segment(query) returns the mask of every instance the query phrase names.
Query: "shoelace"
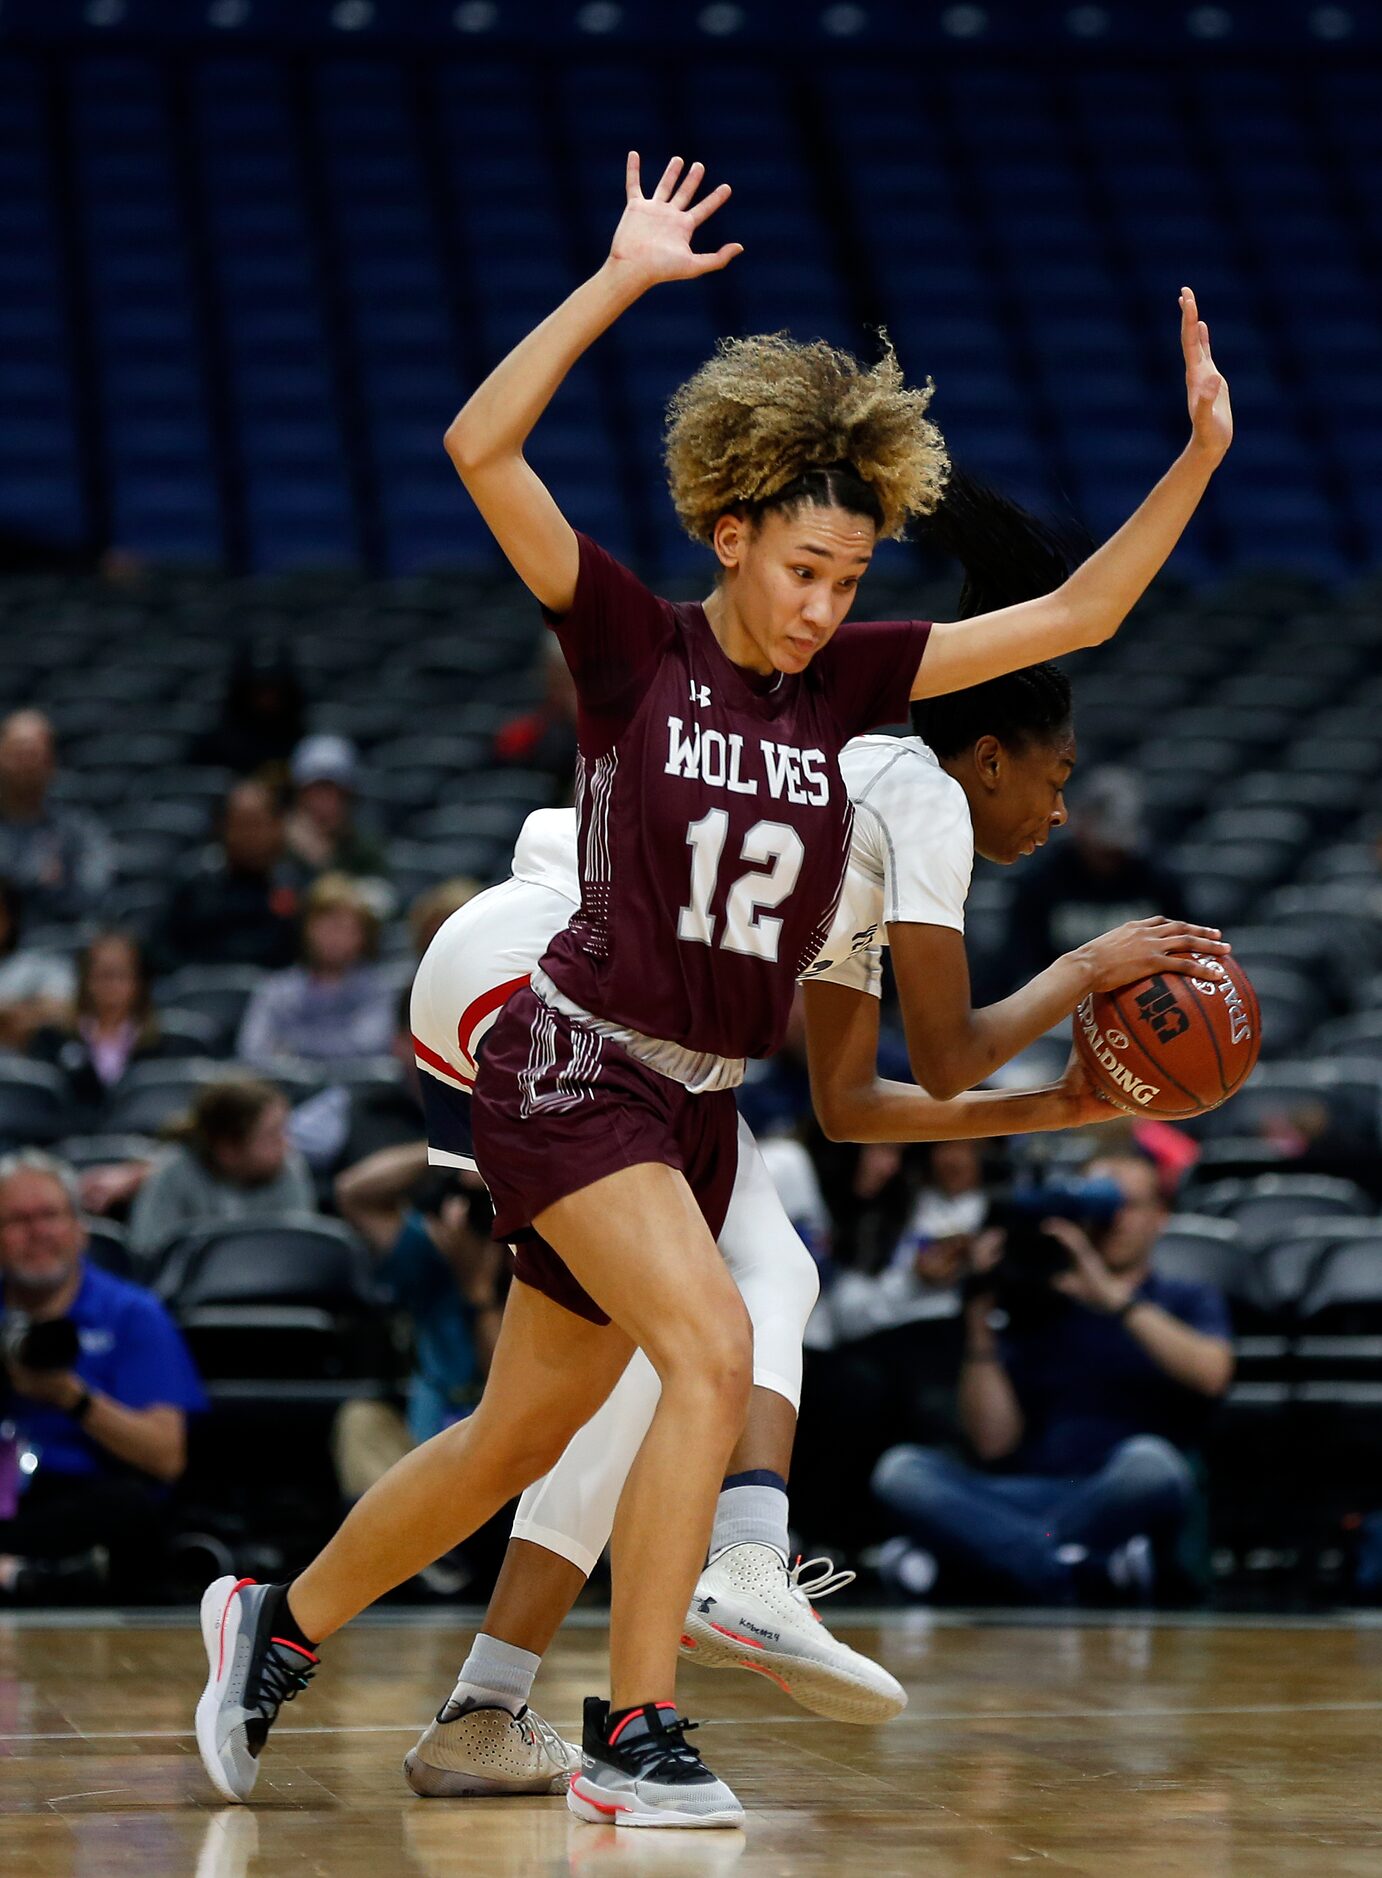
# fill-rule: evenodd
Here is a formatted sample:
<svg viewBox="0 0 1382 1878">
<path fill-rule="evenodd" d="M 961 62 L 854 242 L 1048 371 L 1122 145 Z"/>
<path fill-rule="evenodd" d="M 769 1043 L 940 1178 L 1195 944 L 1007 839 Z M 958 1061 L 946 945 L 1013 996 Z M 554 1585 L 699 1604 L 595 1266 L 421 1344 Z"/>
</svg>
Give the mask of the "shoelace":
<svg viewBox="0 0 1382 1878">
<path fill-rule="evenodd" d="M 292 1658 L 271 1645 L 262 1659 L 260 1674 L 260 1711 L 268 1725 L 272 1725 L 282 1704 L 295 1698 L 296 1694 L 307 1687 L 317 1665 L 294 1652 Z"/>
<path fill-rule="evenodd" d="M 804 1561 L 799 1557 L 789 1572 L 789 1586 L 795 1596 L 806 1604 L 830 1595 L 854 1582 L 857 1575 L 853 1570 L 845 1569 L 836 1570 L 829 1558 L 822 1556 Z M 815 1579 L 808 1580 L 804 1575 L 815 1567 L 823 1568 Z"/>
<path fill-rule="evenodd" d="M 542 1748 L 558 1767 L 568 1765 L 569 1757 L 567 1746 L 563 1738 L 555 1728 L 543 1718 L 526 1707 L 515 1720 L 528 1746 Z"/>
<path fill-rule="evenodd" d="M 626 1751 L 635 1761 L 644 1765 L 667 1764 L 686 1772 L 701 1772 L 703 1764 L 697 1750 L 684 1742 L 684 1734 L 701 1726 L 698 1722 L 679 1718 L 658 1732 L 652 1732 L 629 1743 Z"/>
</svg>

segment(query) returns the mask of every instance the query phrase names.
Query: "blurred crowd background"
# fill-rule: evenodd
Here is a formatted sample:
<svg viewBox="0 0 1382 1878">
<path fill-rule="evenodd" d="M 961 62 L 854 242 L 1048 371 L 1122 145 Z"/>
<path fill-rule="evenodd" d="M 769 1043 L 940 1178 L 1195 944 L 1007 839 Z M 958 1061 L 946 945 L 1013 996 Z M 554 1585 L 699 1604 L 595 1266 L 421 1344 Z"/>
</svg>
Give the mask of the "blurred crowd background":
<svg viewBox="0 0 1382 1878">
<path fill-rule="evenodd" d="M 1062 952 L 1131 916 L 1183 912 L 1226 928 L 1263 1004 L 1264 1060 L 1247 1091 L 1200 1122 L 908 1150 L 828 1144 L 813 1124 L 800 1045 L 755 1071 L 742 1101 L 821 1273 L 792 1497 L 797 1530 L 893 1597 L 1356 1599 L 1382 1583 L 1376 1458 L 1382 1383 L 1382 28 L 1364 7 L 707 6 L 655 25 L 632 6 L 14 3 L 0 17 L 0 1150 L 0 1350 L 0 1597 L 159 1596 L 220 1566 L 264 1574 L 314 1543 L 396 1453 L 475 1401 L 505 1280 L 479 1194 L 426 1173 L 405 1006 L 413 966 L 445 915 L 506 870 L 524 815 L 568 799 L 575 738 L 566 674 L 445 463 L 440 434 L 472 383 L 597 261 L 617 211 L 626 148 L 699 155 L 733 184 L 734 270 L 643 304 L 566 386 L 532 453 L 572 519 L 674 596 L 698 594 L 707 573 L 675 529 L 657 466 L 661 403 L 721 334 L 784 327 L 863 348 L 885 323 L 965 468 L 1097 539 L 1144 495 L 1183 431 L 1174 296 L 1194 284 L 1232 386 L 1240 439 L 1174 564 L 1114 643 L 1071 662 L 1080 753 L 1069 826 L 1034 860 L 976 872 L 967 932 L 977 1001 L 999 997 Z M 1035 1182 L 1115 1280 L 1130 1275 L 1234 1363 L 1187 1388 L 1098 1302 L 1014 1282 L 995 1237 Z M 863 612 L 946 616 L 956 570 L 906 544 L 880 556 Z M 28 1344 L 42 1267 L 79 1299 L 80 1358 Z M 407 1595 L 473 1595 L 495 1563 L 492 1532 Z M 1021 1439 L 998 1441 L 981 1371 L 1008 1376 L 1023 1407 Z M 1048 1037 L 1000 1074 L 1009 1086 L 1058 1076 L 1069 1038 Z M 130 1427 L 67 1387 L 72 1374 L 128 1407 Z M 884 1071 L 906 1078 L 906 1047 L 885 1007 Z"/>
</svg>

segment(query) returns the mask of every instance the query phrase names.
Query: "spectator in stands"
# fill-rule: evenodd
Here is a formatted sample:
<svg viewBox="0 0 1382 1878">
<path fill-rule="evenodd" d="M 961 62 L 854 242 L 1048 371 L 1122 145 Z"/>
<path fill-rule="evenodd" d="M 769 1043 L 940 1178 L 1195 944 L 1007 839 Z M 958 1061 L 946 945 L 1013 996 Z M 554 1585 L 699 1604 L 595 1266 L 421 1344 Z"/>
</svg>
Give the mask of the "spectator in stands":
<svg viewBox="0 0 1382 1878">
<path fill-rule="evenodd" d="M 410 937 L 415 957 L 421 959 L 445 920 L 482 890 L 482 883 L 468 876 L 453 876 L 417 895 L 408 908 L 407 919 Z"/>
<path fill-rule="evenodd" d="M 1124 922 L 1159 914 L 1173 919 L 1189 918 L 1184 890 L 1178 875 L 1149 846 L 1144 817 L 1142 786 L 1134 773 L 1109 765 L 1091 771 L 1071 805 L 1068 836 L 1052 840 L 1047 851 L 1019 873 L 1007 924 L 1001 970 L 1006 984 L 1023 984 L 1058 957 Z"/>
<path fill-rule="evenodd" d="M 1056 1601 L 1120 1589 L 1150 1590 L 1156 1562 L 1170 1557 L 1194 1498 L 1189 1460 L 1212 1406 L 1227 1390 L 1235 1367 L 1227 1309 L 1220 1292 L 1207 1285 L 1157 1276 L 1152 1256 L 1167 1215 L 1154 1168 L 1138 1156 L 1092 1162 L 1089 1172 L 1114 1179 L 1126 1197 L 1110 1225 L 1093 1236 L 1069 1220 L 1048 1220 L 1046 1229 L 1069 1253 L 1070 1267 L 1051 1281 L 1062 1297 L 1030 1320 L 995 1329 L 991 1294 L 979 1289 L 965 1308 L 965 1347 L 958 1402 L 961 1425 L 980 1466 L 966 1465 L 935 1449 L 903 1445 L 887 1451 L 874 1472 L 874 1489 L 907 1529 L 887 1561 L 897 1581 L 919 1591 L 950 1566 L 1032 1599 Z M 985 1264 L 998 1254 L 997 1233 L 985 1235 Z"/>
<path fill-rule="evenodd" d="M 196 764 L 224 767 L 242 776 L 268 771 L 273 782 L 282 784 L 289 758 L 304 734 L 306 705 L 302 684 L 290 650 L 284 644 L 258 641 L 244 647 L 234 655 L 218 725 L 195 742 L 189 759 Z"/>
<path fill-rule="evenodd" d="M 57 1065 L 66 1075 L 74 1107 L 86 1128 L 96 1126 L 108 1098 L 134 1063 L 185 1053 L 162 1037 L 153 1004 L 148 964 L 139 942 L 131 934 L 112 930 L 94 937 L 79 953 L 75 1007 L 65 1022 L 42 1027 L 31 1041 L 29 1055 Z"/>
<path fill-rule="evenodd" d="M 60 954 L 21 946 L 23 900 L 18 888 L 10 880 L 0 878 L 0 1048 L 24 1049 L 34 1033 L 45 1024 L 61 1022 L 69 1010 L 76 987 L 75 972 L 69 960 Z"/>
<path fill-rule="evenodd" d="M 893 1143 L 826 1144 L 820 1158 L 833 1215 L 832 1255 L 822 1270 L 822 1294 L 808 1327 L 798 1446 L 815 1463 L 794 1482 L 794 1508 L 805 1529 L 832 1540 L 859 1543 L 885 1536 L 868 1483 L 873 1466 L 890 1443 L 947 1441 L 954 1433 L 953 1397 L 960 1356 L 960 1299 L 957 1285 L 967 1260 L 973 1229 L 989 1207 L 980 1155 L 971 1142 L 905 1148 Z"/>
<path fill-rule="evenodd" d="M 575 687 L 559 645 L 550 637 L 543 645 L 540 662 L 542 697 L 535 709 L 507 720 L 495 733 L 492 753 L 497 762 L 547 773 L 553 778 L 553 802 L 569 800 L 577 751 Z"/>
<path fill-rule="evenodd" d="M 108 1552 L 117 1574 L 125 1562 L 146 1579 L 166 1488 L 182 1474 L 186 1463 L 188 1417 L 207 1408 L 205 1396 L 188 1352 L 163 1306 L 150 1293 L 91 1264 L 71 1168 L 31 1149 L 0 1160 L 0 1309 L 24 1315 L 32 1328 L 20 1336 L 14 1316 L 8 1315 L 0 1384 L 10 1394 L 3 1418 L 13 1421 L 19 1446 L 38 1459 L 35 1471 L 10 1482 L 10 1504 L 0 1506 L 0 1592 L 40 1592 L 84 1562 L 93 1565 L 93 1547 Z"/>
<path fill-rule="evenodd" d="M 302 926 L 303 963 L 273 975 L 252 993 L 241 1027 L 236 1054 L 260 1068 L 285 1059 L 324 1062 L 381 1055 L 389 1050 L 394 1028 L 395 991 L 387 974 L 375 963 L 378 947 L 378 921 L 359 885 L 343 875 L 323 875 L 305 898 Z"/>
<path fill-rule="evenodd" d="M 388 1054 L 399 1071 L 395 1080 L 384 1074 L 348 1084 L 334 1082 L 295 1106 L 290 1120 L 290 1137 L 301 1150 L 315 1173 L 338 1173 L 382 1149 L 416 1142 L 424 1130 L 418 1075 L 410 1021 L 411 983 L 396 994 L 394 1034 Z"/>
<path fill-rule="evenodd" d="M 161 924 L 156 950 L 160 966 L 168 971 L 187 964 L 257 965 L 272 969 L 288 966 L 297 950 L 298 897 L 284 858 L 284 822 L 272 791 L 260 781 L 243 781 L 230 788 L 221 813 L 220 849 L 176 888 Z"/>
<path fill-rule="evenodd" d="M 309 882 L 330 871 L 368 880 L 384 881 L 388 872 L 383 847 L 358 829 L 355 820 L 355 794 L 358 782 L 358 757 L 354 745 L 345 737 L 321 734 L 304 738 L 293 752 L 290 771 L 293 795 L 285 823 L 286 846 Z"/>
<path fill-rule="evenodd" d="M 379 1258 L 378 1274 L 412 1325 L 416 1365 L 409 1383 L 406 1419 L 382 1403 L 360 1400 L 346 1405 L 338 1423 L 335 1442 L 338 1473 L 346 1498 L 356 1499 L 406 1451 L 469 1413 L 483 1388 L 502 1317 L 505 1269 L 502 1249 L 489 1238 L 489 1217 L 483 1190 L 466 1189 L 449 1169 L 428 1170 L 426 1143 L 418 1142 L 377 1152 L 339 1176 L 335 1190 L 338 1209 Z"/>
<path fill-rule="evenodd" d="M 114 875 L 114 848 L 97 819 L 86 811 L 52 803 L 48 797 L 57 772 L 56 745 L 50 722 L 40 711 L 27 709 L 14 712 L 0 724 L 0 874 L 20 887 L 29 918 L 61 922 L 96 914 Z"/>
<path fill-rule="evenodd" d="M 168 1131 L 178 1147 L 143 1182 L 132 1212 L 129 1233 L 131 1251 L 150 1258 L 181 1235 L 222 1222 L 316 1210 L 315 1190 L 305 1160 L 288 1142 L 288 1103 L 275 1085 L 247 1076 L 230 1076 L 201 1088 L 186 1118 Z"/>
</svg>

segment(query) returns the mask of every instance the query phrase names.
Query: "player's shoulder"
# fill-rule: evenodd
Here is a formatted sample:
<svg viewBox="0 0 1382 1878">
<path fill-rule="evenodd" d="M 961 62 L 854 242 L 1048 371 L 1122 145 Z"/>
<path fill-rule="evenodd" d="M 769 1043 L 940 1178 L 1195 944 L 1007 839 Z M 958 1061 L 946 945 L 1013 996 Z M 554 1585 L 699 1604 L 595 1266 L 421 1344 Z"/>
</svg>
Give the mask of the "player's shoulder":
<svg viewBox="0 0 1382 1878">
<path fill-rule="evenodd" d="M 876 734 L 853 738 L 840 753 L 840 768 L 848 792 L 856 807 L 865 806 L 887 821 L 909 813 L 924 813 L 933 825 L 939 813 L 969 823 L 968 801 L 960 784 L 943 769 L 934 753 L 919 737 Z"/>
</svg>

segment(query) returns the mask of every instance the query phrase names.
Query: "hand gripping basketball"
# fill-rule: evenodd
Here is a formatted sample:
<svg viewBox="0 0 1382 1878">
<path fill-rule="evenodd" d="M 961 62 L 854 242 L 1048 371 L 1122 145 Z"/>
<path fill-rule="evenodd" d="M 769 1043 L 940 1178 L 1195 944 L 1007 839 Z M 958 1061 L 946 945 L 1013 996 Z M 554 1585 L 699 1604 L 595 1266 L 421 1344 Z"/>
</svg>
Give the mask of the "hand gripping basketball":
<svg viewBox="0 0 1382 1878">
<path fill-rule="evenodd" d="M 1164 1119 L 1189 1119 L 1218 1106 L 1240 1087 L 1256 1063 L 1261 1045 L 1260 1010 L 1250 981 L 1235 960 L 1216 961 L 1207 954 L 1190 962 L 1200 973 L 1194 976 L 1183 961 L 1118 988 L 1091 992 L 1078 1006 L 1074 1020 L 1075 1048 L 1093 1084 L 1107 1100 L 1123 1110 Z"/>
</svg>

